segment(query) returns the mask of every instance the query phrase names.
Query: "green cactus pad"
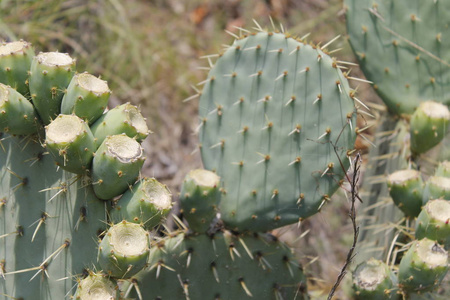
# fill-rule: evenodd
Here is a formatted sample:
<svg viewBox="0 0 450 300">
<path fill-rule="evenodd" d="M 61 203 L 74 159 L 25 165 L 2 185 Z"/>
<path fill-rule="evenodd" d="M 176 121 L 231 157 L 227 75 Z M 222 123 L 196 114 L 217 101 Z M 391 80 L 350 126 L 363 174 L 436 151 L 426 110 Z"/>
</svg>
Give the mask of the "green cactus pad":
<svg viewBox="0 0 450 300">
<path fill-rule="evenodd" d="M 206 232 L 209 228 L 212 221 L 217 213 L 217 209 L 220 199 L 219 187 L 220 183 L 220 177 L 210 171 L 200 169 L 189 171 L 185 178 L 181 189 L 180 198 L 180 203 L 184 218 L 188 221 L 190 229 L 196 232 Z"/>
<path fill-rule="evenodd" d="M 450 201 L 446 200 L 437 199 L 428 201 L 419 215 L 417 219 L 415 235 L 417 239 L 427 238 L 432 240 L 437 241 L 442 244 L 450 243 Z"/>
<path fill-rule="evenodd" d="M 114 222 L 118 222 L 125 220 L 143 225 L 145 228 L 150 230 L 161 222 L 162 219 L 168 214 L 172 207 L 172 195 L 166 186 L 160 183 L 155 178 L 143 178 L 136 183 L 131 189 L 125 192 L 111 212 L 111 218 Z"/>
<path fill-rule="evenodd" d="M 105 138 L 110 135 L 115 135 L 124 133 L 128 136 L 134 138 L 140 142 L 146 138 L 150 132 L 147 126 L 145 118 L 141 114 L 138 108 L 128 103 L 126 103 L 110 110 L 101 116 L 91 127 L 93 133 L 99 144 L 102 143 Z"/>
<path fill-rule="evenodd" d="M 448 129 L 450 121 L 450 112 L 447 106 L 437 102 L 431 101 L 427 101 L 421 103 L 412 116 L 410 121 L 411 143 L 411 151 L 415 154 L 420 154 L 425 152 L 437 145 L 444 137 L 448 133 Z"/>
<path fill-rule="evenodd" d="M 399 267 L 398 275 L 400 287 L 407 293 L 423 293 L 437 288 L 447 272 L 448 268 L 448 254 L 445 249 L 434 241 L 425 238 L 420 241 L 416 240 L 412 243 L 411 247 L 402 258 Z"/>
<path fill-rule="evenodd" d="M 423 195 L 423 204 L 430 200 L 435 199 L 450 199 L 450 177 L 434 176 L 430 176 L 425 183 L 425 187 Z"/>
<path fill-rule="evenodd" d="M 81 119 L 74 115 L 60 115 L 47 126 L 46 127 L 46 147 L 53 156 L 58 166 L 68 171 L 79 174 L 83 173 L 90 167 L 93 157 L 93 155 L 97 148 L 94 138 L 87 124 Z"/>
<path fill-rule="evenodd" d="M 418 216 L 421 210 L 422 202 L 423 182 L 421 178 L 421 173 L 418 171 L 410 169 L 404 170 L 397 171 L 390 175 L 389 174 L 388 181 L 389 193 L 396 205 L 400 208 L 407 218 L 413 218 Z"/>
<path fill-rule="evenodd" d="M 398 299 L 400 295 L 397 295 L 397 278 L 387 265 L 381 261 L 372 258 L 365 262 L 359 264 L 353 273 L 353 287 L 355 294 L 355 299 L 359 300 Z"/>
<path fill-rule="evenodd" d="M 110 227 L 99 245 L 99 252 L 98 257 L 99 263 L 105 273 L 112 277 L 119 278 L 129 278 L 141 270 L 146 265 L 149 254 L 149 236 L 147 231 L 143 229 L 143 227 L 138 224 L 125 221 L 123 221 Z"/>
<path fill-rule="evenodd" d="M 33 106 L 29 100 L 12 88 L 0 83 L 0 132 L 6 132 L 17 135 L 29 135 L 37 132 L 39 127 L 37 126 L 39 122 L 34 110 Z"/>
<path fill-rule="evenodd" d="M 356 136 L 354 128 L 356 114 L 351 92 L 346 79 L 338 68 L 336 62 L 318 48 L 300 42 L 281 33 L 261 32 L 238 40 L 220 57 L 210 72 L 200 99 L 199 112 L 201 119 L 200 139 L 202 159 L 206 169 L 216 171 L 222 180 L 222 199 L 220 205 L 221 216 L 227 227 L 236 230 L 264 231 L 296 222 L 318 212 L 339 186 L 339 182 L 344 176 L 339 160 L 348 166 L 347 151 L 352 149 Z"/>
<path fill-rule="evenodd" d="M 108 136 L 100 146 L 94 156 L 91 170 L 94 190 L 98 198 L 108 200 L 125 192 L 130 185 L 133 185 L 137 178 L 145 160 L 144 152 L 140 144 L 135 140 L 123 134 L 119 135 Z"/>
<path fill-rule="evenodd" d="M 219 232 L 212 236 L 202 234 L 189 236 L 182 233 L 163 240 L 155 247 L 150 256 L 148 267 L 139 273 L 132 279 L 138 287 L 143 299 L 252 299 L 265 300 L 288 299 L 308 299 L 306 288 L 306 280 L 302 270 L 293 257 L 290 249 L 270 235 L 262 234 L 234 236 L 227 232 L 223 233 Z M 131 297 L 137 297 L 136 289 L 131 286 Z M 123 291 L 128 290 L 128 284 L 124 284 Z"/>
<path fill-rule="evenodd" d="M 374 87 L 392 113 L 397 114 L 412 114 L 422 101 L 431 99 L 449 106 L 450 102 L 450 51 L 450 32 L 448 22 L 450 18 L 450 1 L 418 1 L 412 4 L 410 0 L 345 0 L 347 27 L 350 43 L 359 61 L 361 68 L 368 79 L 374 83 Z"/>
<path fill-rule="evenodd" d="M 33 58 L 31 66 L 29 80 L 29 88 L 32 100 L 34 105 L 44 124 L 48 124 L 60 114 L 60 108 L 63 95 L 73 76 L 75 71 L 75 60 L 73 59 L 67 54 L 55 52 L 42 52 Z"/>
<path fill-rule="evenodd" d="M 0 83 L 3 83 L 12 87 L 24 96 L 29 97 L 29 89 L 27 84 L 28 76 L 28 72 L 30 69 L 31 63 L 34 56 L 34 51 L 31 46 L 31 44 L 24 41 L 17 41 L 15 42 L 0 44 Z"/>
<path fill-rule="evenodd" d="M 22 138 L 14 137 L 5 134 L 0 151 L 0 207 L 0 257 L 1 267 L 0 290 L 2 295 L 8 295 L 10 299 L 64 299 L 73 292 L 74 279 L 82 274 L 85 268 L 92 268 L 97 256 L 97 235 L 105 230 L 105 202 L 96 198 L 91 187 L 84 181 L 74 179 L 74 174 L 57 169 L 52 158 L 40 144 L 26 137 Z"/>
<path fill-rule="evenodd" d="M 87 277 L 81 280 L 78 284 L 76 292 L 73 299 L 80 300 L 114 300 L 118 299 L 117 286 L 114 282 L 107 278 L 104 274 L 100 273 L 90 273 Z"/>
<path fill-rule="evenodd" d="M 85 120 L 88 124 L 92 124 L 102 115 L 107 105 L 111 92 L 109 89 L 107 82 L 85 72 L 86 73 L 77 74 L 73 77 L 62 100 L 61 107 L 61 114 L 74 114 Z"/>
</svg>

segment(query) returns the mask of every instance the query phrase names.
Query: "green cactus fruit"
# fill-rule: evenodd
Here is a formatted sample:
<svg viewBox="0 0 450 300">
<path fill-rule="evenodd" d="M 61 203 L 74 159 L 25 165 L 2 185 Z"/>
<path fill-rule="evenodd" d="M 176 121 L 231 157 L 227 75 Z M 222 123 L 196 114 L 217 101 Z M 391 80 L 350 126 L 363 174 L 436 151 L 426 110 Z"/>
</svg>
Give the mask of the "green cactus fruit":
<svg viewBox="0 0 450 300">
<path fill-rule="evenodd" d="M 419 215 L 417 219 L 415 235 L 417 239 L 427 238 L 438 242 L 442 244 L 448 244 L 450 241 L 450 201 L 446 200 L 437 199 L 428 201 Z"/>
<path fill-rule="evenodd" d="M 387 182 L 389 189 L 389 193 L 397 207 L 404 213 L 407 218 L 414 218 L 418 216 L 421 210 L 422 204 L 423 182 L 419 171 L 410 169 L 404 170 L 397 171 L 389 175 Z"/>
<path fill-rule="evenodd" d="M 394 274 L 384 262 L 372 258 L 358 265 L 353 274 L 353 287 L 356 300 L 371 300 L 394 299 L 399 299 L 399 295 L 397 293 L 397 279 Z"/>
<path fill-rule="evenodd" d="M 31 44 L 21 40 L 14 42 L 0 44 L 0 82 L 10 86 L 15 89 L 24 96 L 29 97 L 29 89 L 27 84 L 28 76 L 28 72 L 30 69 L 31 63 L 34 56 L 34 51 L 31 46 Z"/>
<path fill-rule="evenodd" d="M 350 43 L 362 69 L 367 79 L 373 82 L 375 89 L 387 106 L 390 112 L 398 115 L 405 114 L 411 115 L 421 102 L 432 99 L 448 106 L 450 105 L 450 68 L 450 52 L 445 50 L 450 48 L 450 30 L 448 30 L 448 21 L 450 17 L 450 1 L 420 1 L 411 6 L 411 0 L 345 0 L 347 27 Z"/>
<path fill-rule="evenodd" d="M 143 165 L 145 158 L 144 152 L 140 144 L 135 140 L 123 134 L 119 135 L 108 136 L 100 146 L 94 156 L 91 173 L 93 182 L 94 191 L 98 198 L 106 200 L 117 196 L 125 192 L 136 180 Z"/>
<path fill-rule="evenodd" d="M 35 113 L 33 106 L 29 100 L 9 86 L 0 83 L 0 132 L 7 132 L 16 135 L 28 135 L 36 133 L 39 127 L 37 126 L 39 121 Z"/>
<path fill-rule="evenodd" d="M 137 297 L 138 289 L 142 299 L 257 299 L 261 300 L 290 299 L 308 299 L 306 288 L 306 280 L 301 267 L 295 261 L 290 249 L 285 245 L 269 234 L 254 234 L 234 236 L 227 232 L 219 232 L 212 236 L 204 234 L 195 235 L 177 234 L 162 240 L 151 252 L 148 267 L 139 273 L 132 279 L 132 283 L 123 284 L 123 291 L 130 291 L 130 297 Z"/>
<path fill-rule="evenodd" d="M 435 199 L 450 199 L 450 177 L 435 176 L 431 176 L 426 180 L 423 196 L 423 204 L 430 200 Z"/>
<path fill-rule="evenodd" d="M 147 126 L 145 118 L 141 114 L 138 108 L 128 103 L 116 107 L 110 110 L 101 116 L 91 127 L 93 133 L 99 144 L 102 143 L 105 138 L 110 135 L 115 135 L 124 133 L 128 136 L 134 138 L 139 142 L 140 142 L 146 138 L 150 132 Z"/>
<path fill-rule="evenodd" d="M 170 211 L 172 207 L 172 195 L 166 186 L 160 183 L 155 178 L 143 178 L 136 183 L 131 189 L 126 191 L 113 209 L 110 214 L 113 222 L 118 222 L 125 220 L 143 225 L 145 228 L 150 230 L 161 222 L 161 221 Z"/>
<path fill-rule="evenodd" d="M 84 272 L 85 267 L 91 268 L 96 261 L 98 234 L 105 230 L 105 203 L 95 197 L 92 188 L 86 181 L 74 178 L 74 174 L 57 169 L 52 158 L 39 143 L 28 137 L 15 137 L 4 134 L 0 151 L 0 226 L 0 299 L 66 299 L 72 292 L 73 280 Z"/>
<path fill-rule="evenodd" d="M 107 278 L 104 274 L 100 273 L 91 273 L 87 277 L 79 281 L 75 295 L 74 294 L 73 299 L 80 300 L 114 300 L 119 299 L 117 289 L 117 284 L 112 281 L 112 280 Z"/>
<path fill-rule="evenodd" d="M 448 160 L 441 162 L 440 162 L 435 172 L 435 176 L 440 177 L 445 177 L 450 178 L 450 161 L 446 161 Z"/>
<path fill-rule="evenodd" d="M 107 82 L 85 72 L 86 73 L 77 74 L 73 77 L 62 100 L 61 107 L 61 114 L 74 114 L 83 119 L 89 124 L 94 123 L 103 113 L 107 105 L 111 92 L 109 89 Z"/>
<path fill-rule="evenodd" d="M 399 281 L 399 285 L 405 293 L 423 293 L 437 288 L 447 272 L 448 268 L 448 253 L 444 248 L 434 241 L 424 238 L 425 239 L 413 241 L 411 247 L 402 258 L 400 262 L 398 274 Z"/>
<path fill-rule="evenodd" d="M 82 174 L 91 166 L 93 155 L 97 148 L 93 135 L 85 121 L 74 115 L 60 115 L 48 125 L 46 127 L 46 136 L 45 143 L 48 150 L 53 156 L 56 162 L 56 164 L 65 170 L 78 174 Z"/>
<path fill-rule="evenodd" d="M 412 116 L 410 121 L 411 143 L 411 150 L 413 154 L 421 154 L 436 146 L 444 137 L 448 130 L 448 126 L 450 122 L 450 112 L 446 105 L 432 101 L 427 101 L 421 103 Z"/>
<path fill-rule="evenodd" d="M 217 213 L 217 209 L 220 199 L 219 184 L 220 186 L 220 177 L 208 170 L 197 169 L 189 172 L 185 178 L 181 189 L 180 198 L 180 203 L 184 218 L 188 221 L 190 229 L 196 232 L 206 232 L 210 227 L 212 221 Z"/>
<path fill-rule="evenodd" d="M 200 140 L 202 160 L 206 169 L 216 171 L 222 181 L 223 193 L 220 205 L 221 216 L 227 227 L 236 230 L 265 231 L 296 222 L 318 212 L 339 186 L 339 181 L 345 176 L 339 161 L 348 166 L 347 151 L 352 148 L 356 137 L 354 127 L 356 114 L 351 92 L 346 79 L 339 69 L 336 62 L 317 47 L 310 46 L 280 33 L 260 32 L 237 40 L 218 60 L 211 70 L 200 98 L 199 111 L 201 119 Z"/>
<path fill-rule="evenodd" d="M 110 227 L 106 233 L 99 246 L 98 261 L 104 272 L 105 272 L 110 276 L 116 278 L 129 278 L 137 273 L 146 265 L 149 255 L 149 234 L 141 225 L 125 221 L 122 221 Z"/>
<path fill-rule="evenodd" d="M 31 98 L 36 109 L 44 124 L 47 125 L 60 114 L 61 101 L 65 91 L 73 76 L 75 71 L 75 60 L 73 59 L 67 54 L 56 52 L 42 52 L 33 58 L 31 66 L 29 80 L 29 87 Z"/>
</svg>

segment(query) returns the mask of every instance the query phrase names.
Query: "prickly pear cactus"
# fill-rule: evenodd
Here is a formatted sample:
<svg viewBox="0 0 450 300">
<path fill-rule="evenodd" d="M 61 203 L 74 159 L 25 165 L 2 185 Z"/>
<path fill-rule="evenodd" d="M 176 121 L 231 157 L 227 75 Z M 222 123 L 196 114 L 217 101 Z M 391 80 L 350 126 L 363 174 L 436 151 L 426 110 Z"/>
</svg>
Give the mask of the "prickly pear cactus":
<svg viewBox="0 0 450 300">
<path fill-rule="evenodd" d="M 343 174 L 340 162 L 348 166 L 347 153 L 352 150 L 356 135 L 354 126 L 356 115 L 351 92 L 346 79 L 338 68 L 337 62 L 324 53 L 320 48 L 302 43 L 286 34 L 261 31 L 257 33 L 252 33 L 237 40 L 220 57 L 210 72 L 201 96 L 199 107 L 201 126 L 199 134 L 202 158 L 205 168 L 217 172 L 222 181 L 222 199 L 219 206 L 222 219 L 229 228 L 236 230 L 265 231 L 297 222 L 318 212 L 340 185 Z"/>
<path fill-rule="evenodd" d="M 445 205 L 450 199 L 446 190 L 445 165 L 438 166 L 440 160 L 448 159 L 448 107 L 450 103 L 450 91 L 448 83 L 450 78 L 450 57 L 445 49 L 449 49 L 449 1 L 440 1 L 346 0 L 347 24 L 350 43 L 366 77 L 374 83 L 373 87 L 385 103 L 390 114 L 385 117 L 393 126 L 375 134 L 378 149 L 371 149 L 366 182 L 363 188 L 370 192 L 368 200 L 360 208 L 364 213 L 360 239 L 361 250 L 357 260 L 367 260 L 371 255 L 386 261 L 395 270 L 399 270 L 397 292 L 405 299 L 448 299 L 450 293 L 448 280 L 441 283 L 448 267 L 448 255 L 445 249 L 447 237 L 446 226 L 450 217 Z M 394 203 L 404 214 L 399 215 Z M 401 134 L 394 128 L 401 128 Z"/>
<path fill-rule="evenodd" d="M 346 0 L 345 5 L 347 12 L 347 25 L 349 40 L 364 73 L 367 78 L 374 83 L 375 89 L 387 106 L 390 112 L 394 114 L 412 114 L 421 101 L 433 100 L 450 106 L 450 51 L 450 33 L 448 29 L 450 16 L 450 2 L 441 0 L 425 1 L 395 0 Z"/>
<path fill-rule="evenodd" d="M 92 160 L 100 144 L 91 131 L 89 123 L 102 116 L 106 103 L 104 94 L 99 92 L 99 85 L 109 94 L 107 83 L 85 72 L 74 78 L 84 77 L 82 84 L 71 84 L 69 92 L 65 93 L 74 72 L 74 60 L 69 55 L 55 52 L 41 53 L 35 57 L 28 42 L 14 42 L 0 45 L 0 133 L 0 299 L 66 299 L 75 292 L 74 285 L 81 282 L 75 299 L 94 299 L 83 295 L 103 284 L 112 296 L 118 289 L 117 284 L 92 271 L 111 266 L 106 262 L 113 254 L 107 253 L 99 266 L 98 248 L 107 226 L 110 207 L 109 200 L 125 191 L 137 178 L 143 161 L 142 148 L 135 139 L 136 122 L 139 128 L 139 142 L 149 133 L 145 120 L 136 107 L 126 106 L 133 116 L 132 120 L 116 119 L 115 134 L 129 134 L 108 137 L 99 151 L 93 178 Z M 105 271 L 117 277 L 131 276 L 145 265 L 149 247 L 148 232 L 137 224 L 133 223 L 129 227 L 138 227 L 134 232 L 141 233 L 143 253 L 135 266 L 133 256 L 119 266 Z M 114 244 L 115 249 L 126 250 L 129 245 L 127 234 L 122 234 Z M 115 235 L 110 228 L 100 249 L 111 249 Z M 104 185 L 96 191 L 93 186 L 100 184 L 103 179 L 115 183 L 106 194 Z M 66 104 L 68 116 L 60 114 L 60 106 L 63 98 L 74 102 Z M 95 103 L 87 115 L 83 100 Z M 126 131 L 119 126 L 126 121 Z M 121 253 L 115 253 L 119 261 Z M 100 126 L 106 130 L 102 120 Z M 114 117 L 109 117 L 109 121 L 114 121 Z"/>
<path fill-rule="evenodd" d="M 58 53 L 42 53 L 32 61 L 29 81 L 31 92 L 20 98 L 13 88 L 5 86 L 1 95 L 3 115 L 14 116 L 0 119 L 3 132 L 17 130 L 17 119 L 22 120 L 21 129 L 29 128 L 30 132 L 16 131 L 17 136 L 2 133 L 0 161 L 2 166 L 0 211 L 3 217 L 0 225 L 1 293 L 7 297 L 27 299 L 64 299 L 74 293 L 75 299 L 92 299 L 96 297 L 116 298 L 136 293 L 137 298 L 200 299 L 207 295 L 211 297 L 236 298 L 255 297 L 259 299 L 307 298 L 305 277 L 290 249 L 271 235 L 263 233 L 247 234 L 233 234 L 222 228 L 214 228 L 210 236 L 205 232 L 216 215 L 219 200 L 219 176 L 212 174 L 214 182 L 205 184 L 197 179 L 189 189 L 188 182 L 183 190 L 189 201 L 206 197 L 203 210 L 197 202 L 187 205 L 189 211 L 201 213 L 200 224 L 191 218 L 193 230 L 186 230 L 152 241 L 148 232 L 161 223 L 172 207 L 171 194 L 167 187 L 151 178 L 141 178 L 135 183 L 144 158 L 139 142 L 150 132 L 137 107 L 125 104 L 102 113 L 109 90 L 106 83 L 86 73 L 76 74 L 71 56 Z M 314 120 L 305 121 L 302 126 L 314 128 L 310 134 L 295 125 L 290 148 L 298 155 L 308 137 L 321 133 L 312 144 L 327 161 L 326 170 L 320 170 L 323 179 L 311 170 L 318 181 L 317 203 L 310 204 L 308 195 L 298 194 L 295 206 L 319 206 L 340 183 L 334 168 L 336 151 L 344 159 L 353 142 L 354 134 L 349 128 L 355 116 L 347 85 L 338 70 L 333 61 L 321 51 L 276 34 L 259 35 L 263 41 L 276 40 L 273 46 L 285 47 L 284 51 L 293 51 L 300 62 L 305 52 L 311 67 L 305 66 L 305 79 L 282 84 L 297 94 L 298 99 L 319 93 L 314 105 Z M 334 108 L 344 106 L 345 110 L 326 127 L 318 126 L 328 104 Z M 326 75 L 327 81 L 310 92 L 293 89 L 298 83 L 304 89 L 309 80 L 322 79 L 319 73 Z M 293 103 L 288 103 L 290 116 L 304 112 Z M 270 125 L 269 136 L 274 142 L 281 133 Z M 297 180 L 300 180 L 301 161 L 295 157 Z M 111 209 L 108 201 L 124 193 Z M 265 231 L 275 225 L 251 227 Z M 121 280 L 121 296 L 113 292 L 119 290 L 116 280 Z M 303 76 L 297 67 L 288 71 Z M 267 207 L 277 213 L 283 207 Z M 300 182 L 290 194 L 297 193 Z M 262 191 L 273 188 L 261 185 Z M 281 40 L 291 43 L 286 48 Z M 279 65 L 288 67 L 289 60 Z M 279 90 L 273 97 L 282 97 Z M 278 191 L 274 201 L 279 201 Z M 246 214 L 253 215 L 243 207 Z"/>
</svg>

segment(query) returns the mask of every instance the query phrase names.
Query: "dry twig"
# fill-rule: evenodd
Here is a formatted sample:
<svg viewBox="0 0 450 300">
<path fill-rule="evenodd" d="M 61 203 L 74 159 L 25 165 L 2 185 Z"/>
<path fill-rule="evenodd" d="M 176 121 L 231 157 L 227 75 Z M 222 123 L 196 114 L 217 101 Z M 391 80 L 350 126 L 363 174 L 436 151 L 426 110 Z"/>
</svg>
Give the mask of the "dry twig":
<svg viewBox="0 0 450 300">
<path fill-rule="evenodd" d="M 358 195 L 357 187 L 359 179 L 361 162 L 361 158 L 359 152 L 353 162 L 353 174 L 351 179 L 347 176 L 346 176 L 351 186 L 351 206 L 349 216 L 352 222 L 353 230 L 354 233 L 353 238 L 353 242 L 351 247 L 347 255 L 346 260 L 336 281 L 329 294 L 327 299 L 331 300 L 336 290 L 347 273 L 347 268 L 349 264 L 350 264 L 354 257 L 354 252 L 358 238 L 359 232 L 359 228 L 356 223 L 356 214 L 355 203 L 357 198 L 361 201 Z"/>
</svg>

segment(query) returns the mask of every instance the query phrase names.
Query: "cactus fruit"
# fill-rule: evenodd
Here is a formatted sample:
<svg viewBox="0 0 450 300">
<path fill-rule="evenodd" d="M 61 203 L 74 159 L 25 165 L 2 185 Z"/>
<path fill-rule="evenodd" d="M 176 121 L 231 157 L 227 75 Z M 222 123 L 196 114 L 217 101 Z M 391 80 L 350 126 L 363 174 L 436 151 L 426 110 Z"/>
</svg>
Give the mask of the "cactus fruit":
<svg viewBox="0 0 450 300">
<path fill-rule="evenodd" d="M 67 54 L 56 52 L 42 52 L 33 58 L 31 66 L 29 80 L 29 89 L 33 103 L 41 119 L 46 126 L 48 124 L 61 113 L 61 102 L 66 88 L 70 82 L 75 72 L 75 60 Z"/>
<path fill-rule="evenodd" d="M 373 258 L 358 265 L 353 273 L 353 287 L 355 294 L 355 300 L 365 299 L 369 300 L 376 299 L 398 299 L 400 295 L 397 295 L 397 278 L 387 265 L 381 261 Z"/>
<path fill-rule="evenodd" d="M 450 201 L 446 200 L 437 199 L 428 201 L 423 208 L 417 219 L 415 235 L 417 239 L 427 238 L 438 242 L 441 244 L 448 244 L 450 241 Z"/>
<path fill-rule="evenodd" d="M 84 173 L 91 165 L 94 153 L 96 151 L 97 147 L 94 137 L 86 122 L 74 115 L 60 115 L 49 124 L 46 127 L 46 136 L 45 143 L 48 150 L 53 156 L 58 166 L 59 166 L 65 170 L 78 174 Z"/>
<path fill-rule="evenodd" d="M 123 134 L 107 137 L 100 146 L 95 154 L 92 165 L 92 175 L 94 191 L 98 198 L 108 200 L 125 192 L 129 186 L 135 182 L 143 165 L 145 158 L 143 149 L 137 141 Z"/>
<path fill-rule="evenodd" d="M 435 176 L 431 176 L 426 180 L 423 196 L 423 202 L 425 203 L 432 199 L 450 199 L 450 177 Z"/>
<path fill-rule="evenodd" d="M 28 81 L 28 74 L 34 54 L 34 50 L 32 49 L 31 44 L 21 40 L 21 41 L 0 44 L 0 82 L 10 86 L 15 89 L 19 93 L 26 97 L 30 96 L 27 83 Z"/>
<path fill-rule="evenodd" d="M 436 169 L 435 176 L 441 177 L 445 177 L 450 178 L 450 161 L 443 161 L 442 163 L 441 161 Z"/>
<path fill-rule="evenodd" d="M 0 84 L 0 132 L 6 132 L 17 135 L 27 135 L 36 133 L 38 130 L 38 123 L 39 121 L 35 113 L 33 106 L 30 101 L 14 89 L 1 83 Z"/>
<path fill-rule="evenodd" d="M 120 134 L 124 133 L 128 136 L 136 139 L 139 143 L 146 138 L 150 132 L 147 126 L 145 118 L 141 114 L 138 108 L 128 103 L 116 107 L 103 114 L 91 127 L 92 132 L 97 140 L 98 144 L 101 144 L 107 136 Z"/>
<path fill-rule="evenodd" d="M 106 233 L 99 246 L 99 252 L 98 257 L 99 263 L 103 270 L 105 272 L 110 276 L 116 278 L 128 278 L 134 275 L 146 265 L 149 254 L 149 233 L 141 227 L 141 225 L 125 221 L 123 221 L 110 227 Z"/>
<path fill-rule="evenodd" d="M 78 300 L 115 300 L 119 299 L 118 294 L 116 287 L 116 283 L 107 278 L 101 273 L 93 273 L 91 272 L 86 278 L 82 279 L 79 283 L 73 299 Z"/>
<path fill-rule="evenodd" d="M 444 137 L 447 133 L 450 122 L 450 112 L 447 106 L 437 102 L 431 101 L 427 101 L 421 103 L 412 116 L 410 121 L 411 143 L 411 150 L 413 154 L 420 154 L 425 152 L 437 145 Z"/>
<path fill-rule="evenodd" d="M 235 236 L 226 231 L 209 236 L 205 234 L 193 235 L 188 235 L 184 233 L 173 234 L 156 245 L 151 253 L 148 267 L 136 275 L 124 290 L 129 292 L 131 297 L 137 297 L 139 291 L 141 299 L 276 299 L 307 299 L 305 278 L 302 271 L 296 263 L 289 249 L 269 234 L 255 234 Z"/>
<path fill-rule="evenodd" d="M 77 74 L 73 77 L 62 100 L 61 107 L 61 114 L 74 114 L 86 121 L 90 125 L 98 119 L 103 113 L 107 105 L 109 97 L 111 93 L 107 84 L 107 82 L 85 72 L 86 73 Z"/>
<path fill-rule="evenodd" d="M 212 222 L 217 213 L 217 208 L 220 201 L 220 193 L 219 189 L 220 181 L 220 177 L 210 171 L 200 169 L 196 169 L 189 172 L 184 179 L 180 195 L 180 203 L 183 214 L 189 225 L 190 229 L 196 232 L 205 232 L 209 229 Z"/>
<path fill-rule="evenodd" d="M 449 68 L 450 52 L 445 50 L 450 48 L 450 32 L 448 28 L 448 21 L 450 17 L 450 1 L 420 1 L 411 6 L 411 0 L 345 0 L 347 27 L 350 43 L 358 59 L 361 68 L 368 79 L 373 82 L 375 89 L 387 106 L 390 112 L 398 115 L 405 114 L 412 114 L 421 102 L 432 99 L 448 106 L 450 105 L 450 84 L 450 73 Z"/>
<path fill-rule="evenodd" d="M 434 241 L 425 238 L 421 240 L 415 240 L 412 244 L 410 248 L 401 259 L 398 272 L 399 284 L 403 291 L 408 294 L 411 293 L 421 293 L 434 290 L 439 285 L 447 272 L 448 268 L 448 253 L 443 247 Z"/>
<path fill-rule="evenodd" d="M 337 63 L 319 48 L 308 45 L 280 33 L 261 32 L 238 39 L 218 60 L 211 70 L 201 95 L 199 108 L 201 126 L 199 134 L 202 158 L 205 168 L 216 171 L 222 182 L 222 199 L 220 203 L 221 217 L 228 228 L 235 230 L 265 231 L 296 222 L 318 212 L 339 186 L 339 182 L 344 176 L 340 161 L 348 166 L 347 152 L 352 149 L 357 134 L 351 128 L 356 116 L 352 95 L 346 79 L 338 68 Z"/>
<path fill-rule="evenodd" d="M 389 193 L 396 205 L 400 208 L 407 218 L 413 218 L 417 217 L 421 210 L 422 203 L 423 183 L 420 172 L 412 169 L 404 170 L 397 171 L 390 175 L 389 174 L 388 181 Z"/>
<path fill-rule="evenodd" d="M 166 186 L 160 183 L 155 178 L 144 178 L 139 181 L 129 190 L 124 193 L 110 214 L 113 222 L 118 222 L 125 220 L 143 225 L 147 229 L 151 229 L 161 222 L 171 209 L 172 207 L 172 197 L 170 192 Z"/>
</svg>

